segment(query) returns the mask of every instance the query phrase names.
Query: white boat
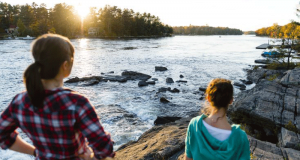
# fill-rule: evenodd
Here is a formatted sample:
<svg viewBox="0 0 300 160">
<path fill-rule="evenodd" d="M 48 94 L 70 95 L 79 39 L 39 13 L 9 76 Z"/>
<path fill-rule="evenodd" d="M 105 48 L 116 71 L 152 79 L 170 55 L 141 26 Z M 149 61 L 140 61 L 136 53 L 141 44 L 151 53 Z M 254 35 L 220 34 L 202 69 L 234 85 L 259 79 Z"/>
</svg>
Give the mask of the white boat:
<svg viewBox="0 0 300 160">
<path fill-rule="evenodd" d="M 36 38 L 34 37 L 30 37 L 32 36 L 26 35 L 28 36 L 21 39 L 26 40 L 32 40 Z"/>
</svg>

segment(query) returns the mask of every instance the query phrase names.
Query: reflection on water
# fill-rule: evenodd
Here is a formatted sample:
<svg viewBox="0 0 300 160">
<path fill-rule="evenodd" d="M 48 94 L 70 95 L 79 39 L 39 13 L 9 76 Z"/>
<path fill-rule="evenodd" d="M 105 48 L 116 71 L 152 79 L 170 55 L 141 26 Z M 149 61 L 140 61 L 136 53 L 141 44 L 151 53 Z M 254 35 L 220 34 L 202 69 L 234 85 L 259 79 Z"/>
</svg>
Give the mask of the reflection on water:
<svg viewBox="0 0 300 160">
<path fill-rule="evenodd" d="M 64 84 L 68 87 L 86 95 L 96 107 L 97 111 L 106 130 L 112 132 L 112 136 L 116 143 L 116 147 L 130 140 L 134 140 L 153 125 L 153 122 L 157 115 L 184 116 L 190 112 L 199 110 L 201 105 L 199 99 L 200 95 L 195 93 L 200 86 L 205 87 L 210 80 L 218 77 L 230 79 L 234 81 L 239 81 L 239 79 L 245 79 L 245 73 L 244 69 L 250 65 L 254 64 L 254 60 L 260 57 L 261 51 L 254 48 L 263 43 L 267 43 L 267 38 L 263 38 L 251 36 L 220 36 L 177 36 L 157 39 L 114 40 L 90 39 L 75 39 L 71 41 L 75 47 L 75 56 L 74 65 L 70 77 L 81 77 L 93 75 L 101 75 L 101 72 L 106 73 L 113 71 L 115 75 L 119 75 L 125 70 L 129 70 L 136 71 L 151 75 L 153 78 L 157 78 L 158 82 L 153 86 L 138 88 L 138 81 L 129 81 L 125 83 L 110 82 L 104 83 L 100 83 L 94 86 L 84 86 L 80 83 L 76 84 Z M 12 40 L 10 41 L 1 41 L 0 46 L 0 58 L 2 62 L 0 65 L 0 93 L 1 111 L 8 105 L 14 95 L 25 89 L 22 80 L 22 75 L 27 66 L 33 62 L 30 51 L 30 45 L 31 41 Z M 163 94 L 173 103 L 167 104 L 162 104 L 158 101 L 160 95 L 156 93 L 160 87 L 166 87 L 177 88 L 182 92 L 175 94 L 167 92 Z M 172 77 L 175 81 L 180 79 L 181 74 L 185 76 L 182 79 L 189 81 L 185 84 L 176 83 L 172 84 L 166 84 L 164 80 L 168 77 Z M 17 158 L 21 154 L 14 154 L 10 151 L 4 151 L 0 149 L 0 160 L 9 157 Z M 164 72 L 155 72 L 155 66 L 164 66 L 169 69 Z M 117 105 L 112 108 L 107 105 Z M 22 137 L 27 136 L 21 132 Z M 236 88 L 235 93 L 240 92 Z M 135 48 L 133 49 L 123 49 L 125 48 Z M 113 113 L 109 112 L 113 108 Z M 31 141 L 27 137 L 26 141 Z"/>
</svg>

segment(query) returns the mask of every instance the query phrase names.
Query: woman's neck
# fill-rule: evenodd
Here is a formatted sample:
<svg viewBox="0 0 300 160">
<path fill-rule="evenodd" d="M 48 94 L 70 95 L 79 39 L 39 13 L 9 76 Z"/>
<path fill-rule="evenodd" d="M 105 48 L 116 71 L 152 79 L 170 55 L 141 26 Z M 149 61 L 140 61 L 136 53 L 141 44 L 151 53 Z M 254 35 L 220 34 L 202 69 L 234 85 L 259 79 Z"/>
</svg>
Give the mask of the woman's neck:
<svg viewBox="0 0 300 160">
<path fill-rule="evenodd" d="M 217 110 L 214 108 L 213 108 L 210 114 L 207 118 L 204 119 L 206 123 L 207 123 L 212 126 L 222 129 L 231 130 L 231 127 L 227 119 L 226 112 L 228 111 L 224 108 L 222 108 Z"/>
<path fill-rule="evenodd" d="M 42 79 L 42 82 L 45 90 L 51 90 L 62 87 L 63 85 L 63 79 L 59 79 L 55 78 L 53 79 L 48 80 Z"/>
</svg>

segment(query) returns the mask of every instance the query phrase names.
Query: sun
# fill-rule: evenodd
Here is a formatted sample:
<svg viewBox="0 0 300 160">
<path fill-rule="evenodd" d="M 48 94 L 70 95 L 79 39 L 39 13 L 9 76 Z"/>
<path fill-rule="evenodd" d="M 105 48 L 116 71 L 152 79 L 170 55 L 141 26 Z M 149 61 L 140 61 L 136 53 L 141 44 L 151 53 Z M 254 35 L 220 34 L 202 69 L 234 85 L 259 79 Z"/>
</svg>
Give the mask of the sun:
<svg viewBox="0 0 300 160">
<path fill-rule="evenodd" d="M 81 4 L 78 4 L 76 8 L 77 12 L 81 18 L 82 21 L 89 13 L 89 7 L 85 6 Z"/>
</svg>

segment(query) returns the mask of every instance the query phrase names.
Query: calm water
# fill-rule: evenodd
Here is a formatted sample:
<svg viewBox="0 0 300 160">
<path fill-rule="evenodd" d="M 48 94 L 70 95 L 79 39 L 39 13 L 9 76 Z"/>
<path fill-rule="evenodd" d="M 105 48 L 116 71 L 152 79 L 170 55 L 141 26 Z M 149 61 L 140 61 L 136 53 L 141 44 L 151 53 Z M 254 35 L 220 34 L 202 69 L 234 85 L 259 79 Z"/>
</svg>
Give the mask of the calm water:
<svg viewBox="0 0 300 160">
<path fill-rule="evenodd" d="M 130 140 L 135 140 L 145 131 L 153 126 L 153 122 L 157 116 L 185 116 L 189 113 L 200 109 L 203 102 L 199 100 L 200 94 L 196 92 L 200 86 L 205 87 L 210 80 L 218 77 L 230 79 L 234 81 L 239 81 L 239 79 L 245 79 L 246 74 L 244 70 L 254 64 L 254 60 L 260 58 L 261 50 L 256 50 L 255 47 L 263 43 L 267 43 L 267 38 L 251 36 L 212 36 L 178 36 L 156 39 L 122 40 L 80 39 L 71 40 L 75 47 L 75 58 L 74 67 L 70 77 L 79 77 L 97 75 L 114 71 L 113 75 L 119 75 L 125 70 L 136 71 L 151 75 L 154 78 L 158 78 L 157 85 L 138 88 L 138 81 L 129 81 L 125 83 L 112 82 L 102 83 L 92 86 L 83 86 L 82 83 L 69 84 L 65 84 L 65 86 L 84 94 L 89 98 L 94 105 L 106 130 L 112 133 L 112 136 L 116 143 L 116 148 Z M 0 42 L 0 57 L 1 61 L 0 66 L 0 113 L 5 109 L 15 94 L 25 90 L 22 79 L 22 75 L 27 66 L 33 62 L 30 51 L 30 45 L 32 41 L 20 40 L 4 40 Z M 9 151 L 0 150 L 0 159 L 32 159 L 32 157 Z M 159 94 L 156 93 L 160 87 L 165 87 L 178 88 L 181 92 L 176 94 L 167 92 Z M 174 81 L 179 80 L 180 73 L 185 77 L 181 79 L 189 81 L 185 84 L 175 83 L 170 85 L 165 83 L 166 77 L 172 77 Z M 164 96 L 172 101 L 168 104 L 162 104 L 158 101 L 160 96 Z M 168 71 L 162 72 L 155 72 L 155 66 L 164 66 L 168 68 Z M 26 141 L 30 142 L 26 135 L 20 131 L 22 136 Z M 136 49 L 130 50 L 125 50 L 124 47 L 133 47 Z M 234 93 L 240 92 L 237 88 Z"/>
</svg>

